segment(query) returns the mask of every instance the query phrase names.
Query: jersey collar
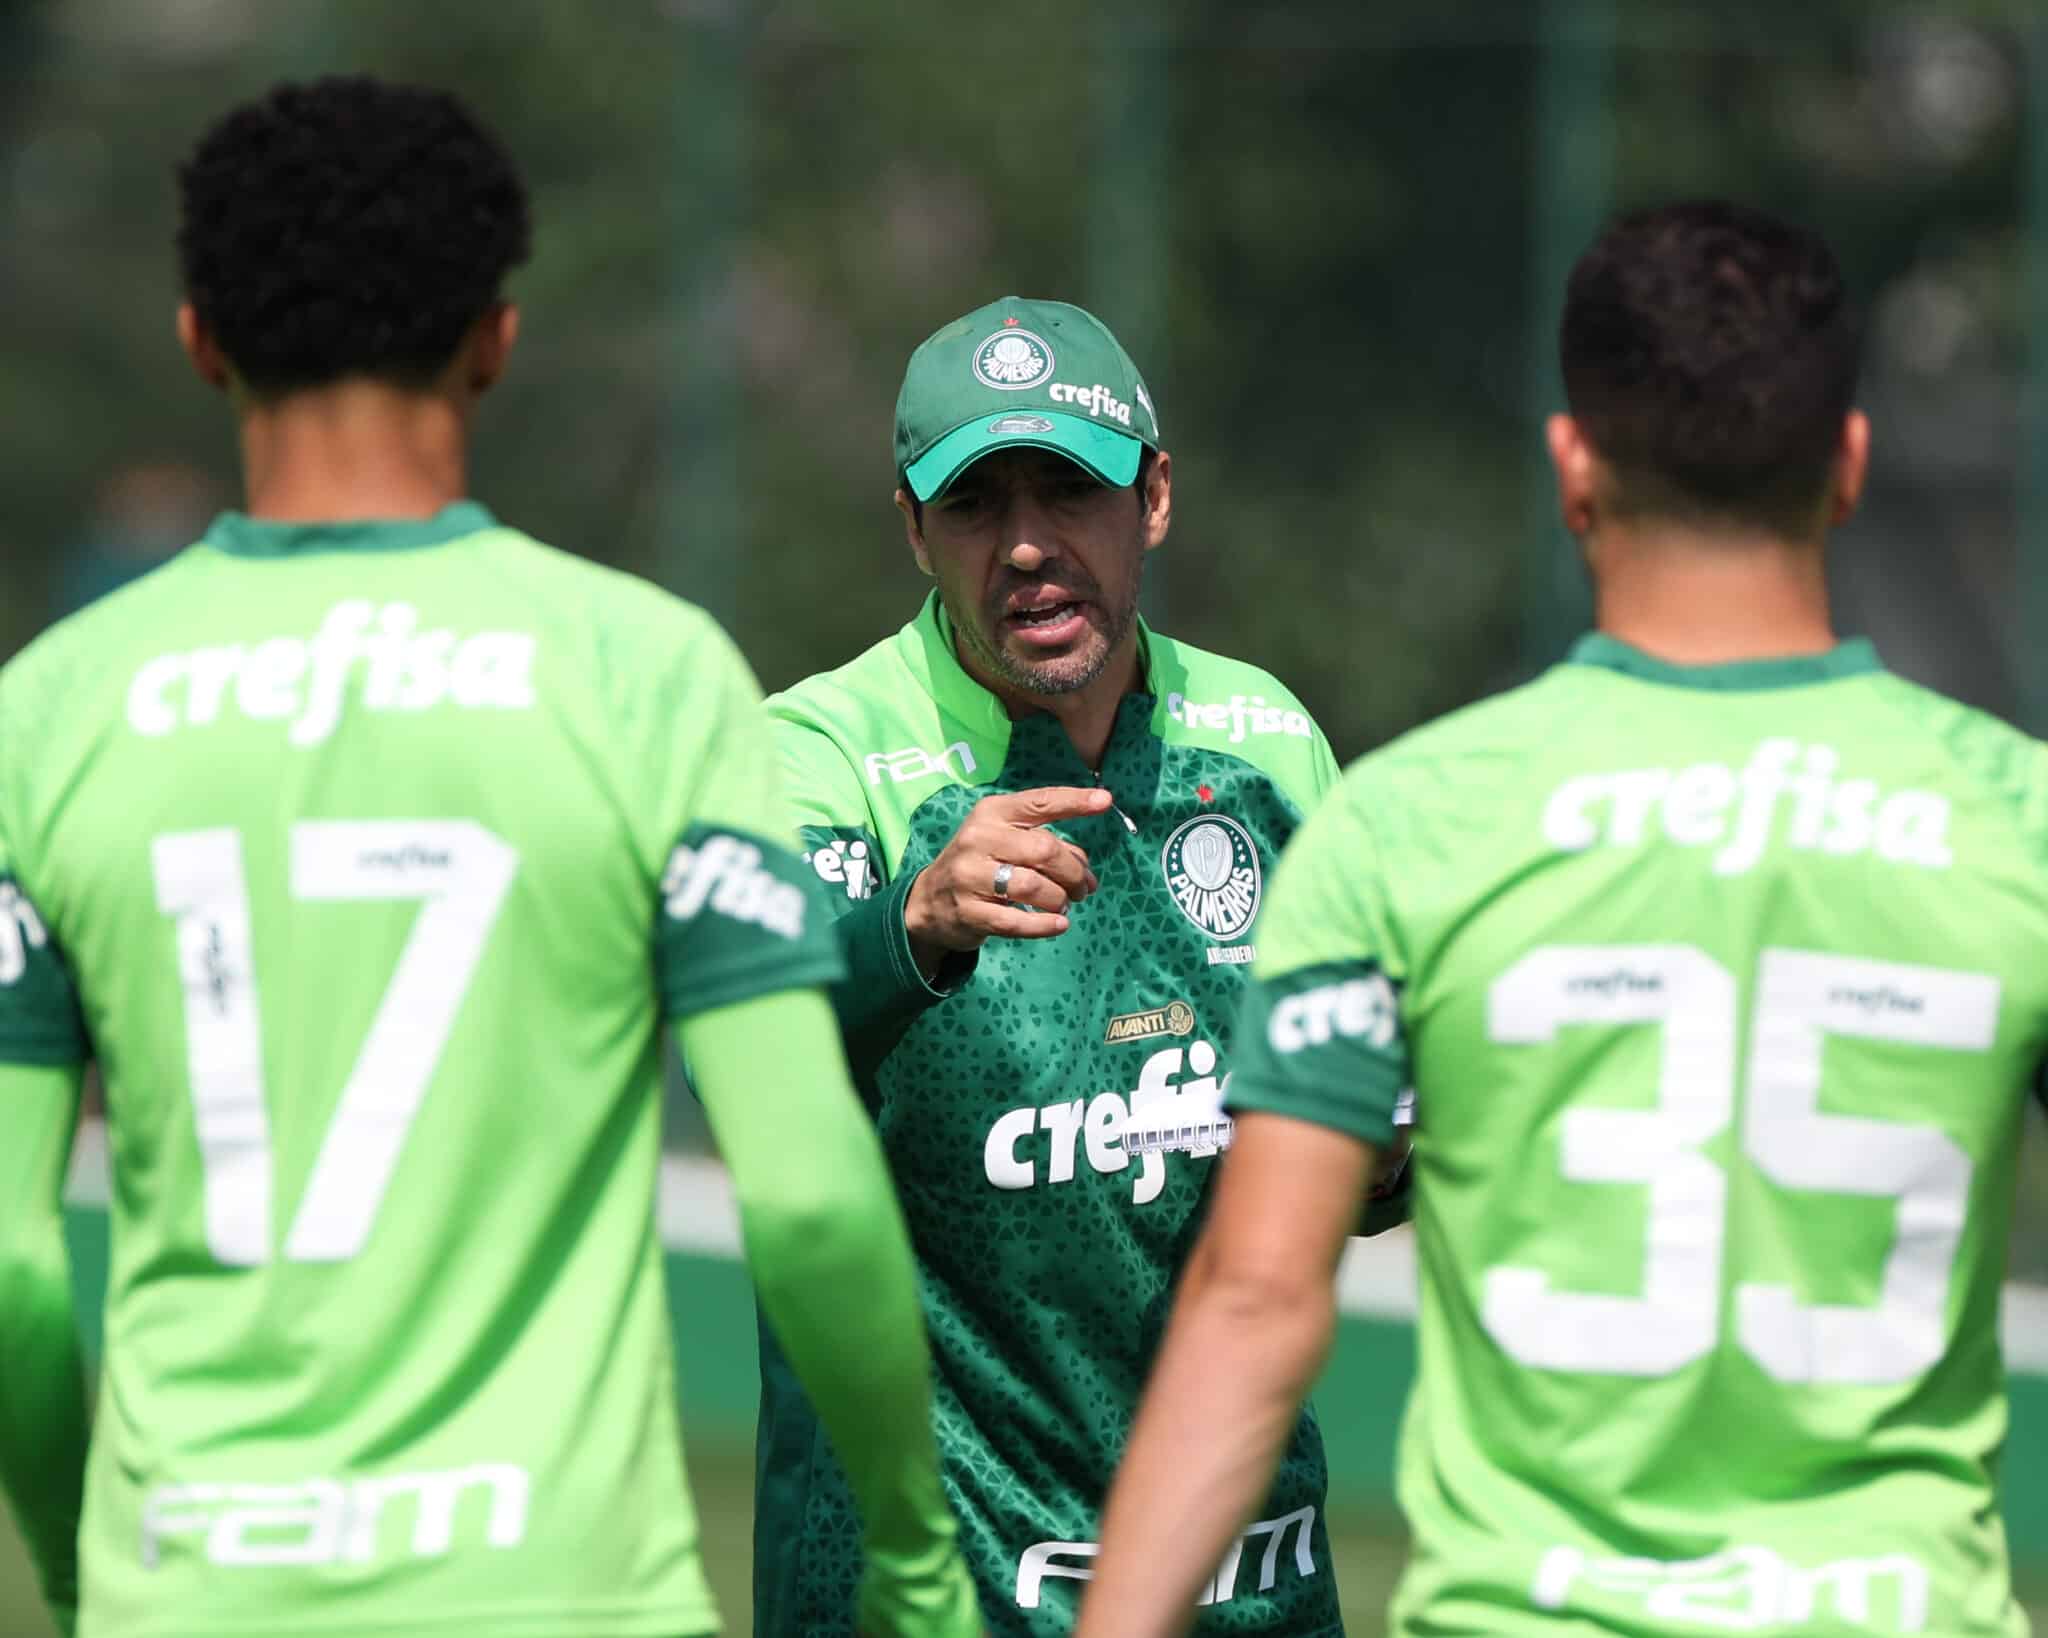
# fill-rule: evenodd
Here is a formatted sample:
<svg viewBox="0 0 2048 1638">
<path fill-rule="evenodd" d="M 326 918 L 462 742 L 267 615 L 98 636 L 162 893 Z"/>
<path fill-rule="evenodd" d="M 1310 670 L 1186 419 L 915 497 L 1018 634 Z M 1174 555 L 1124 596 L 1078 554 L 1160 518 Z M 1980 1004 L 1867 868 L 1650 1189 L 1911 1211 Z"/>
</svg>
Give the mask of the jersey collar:
<svg viewBox="0 0 2048 1638">
<path fill-rule="evenodd" d="M 214 520 L 203 538 L 205 543 L 229 555 L 263 558 L 336 551 L 403 551 L 433 546 L 498 527 L 495 517 L 482 504 L 468 500 L 456 502 L 427 519 L 339 520 L 292 523 L 253 519 L 238 510 L 225 511 Z"/>
<path fill-rule="evenodd" d="M 1799 687 L 1883 670 L 1874 646 L 1865 638 L 1850 639 L 1822 654 L 1759 659 L 1708 665 L 1681 665 L 1664 661 L 1604 633 L 1594 632 L 1581 637 L 1567 656 L 1567 663 L 1600 667 L 1651 682 L 1706 691 L 1747 692 Z"/>
<path fill-rule="evenodd" d="M 962 721 L 995 732 L 1008 732 L 1009 714 L 998 697 L 965 669 L 959 660 L 952 627 L 937 592 L 932 591 L 910 629 L 916 637 L 918 668 L 927 690 L 947 712 Z M 1155 650 L 1151 632 L 1142 617 L 1136 618 L 1142 690 L 1156 698 L 1159 689 L 1154 674 Z"/>
</svg>

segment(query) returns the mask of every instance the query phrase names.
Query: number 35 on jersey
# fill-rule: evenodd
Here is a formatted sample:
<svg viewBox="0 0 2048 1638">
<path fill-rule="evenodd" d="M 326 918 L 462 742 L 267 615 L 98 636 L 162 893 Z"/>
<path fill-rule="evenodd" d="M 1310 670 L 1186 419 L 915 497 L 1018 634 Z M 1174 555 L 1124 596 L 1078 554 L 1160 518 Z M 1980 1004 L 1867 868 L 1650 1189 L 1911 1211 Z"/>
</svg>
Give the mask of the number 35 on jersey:
<svg viewBox="0 0 2048 1638">
<path fill-rule="evenodd" d="M 1937 1362 L 1945 1351 L 1950 1274 L 1963 1231 L 1973 1167 L 1966 1153 L 1935 1125 L 1822 1113 L 1824 1050 L 1829 1037 L 1853 1037 L 1948 1053 L 1986 1052 L 1994 1043 L 2001 984 L 1992 976 L 1783 949 L 1765 949 L 1757 967 L 1746 1062 L 1738 1064 L 1739 1015 L 1736 976 L 1702 950 L 1682 945 L 1546 946 L 1517 961 L 1487 993 L 1488 1038 L 1508 1047 L 1553 1042 L 1562 1030 L 1652 1028 L 1662 1032 L 1654 1108 L 1573 1107 L 1562 1116 L 1558 1161 L 1567 1182 L 1641 1187 L 1648 1196 L 1641 1296 L 1563 1290 L 1535 1263 L 1507 1262 L 1485 1271 L 1481 1313 L 1488 1334 L 1519 1363 L 1551 1369 L 1654 1377 L 1678 1370 L 1709 1353 L 1720 1339 L 1724 1271 L 1734 1282 L 1734 1339 L 1771 1377 L 1786 1383 L 1879 1384 L 1907 1382 Z M 1737 1087 L 1743 1091 L 1737 1159 L 1782 1189 L 1896 1200 L 1897 1233 L 1871 1305 L 1807 1302 L 1788 1286 L 1724 1267 L 1729 1170 L 1703 1151 L 1737 1119 Z"/>
</svg>

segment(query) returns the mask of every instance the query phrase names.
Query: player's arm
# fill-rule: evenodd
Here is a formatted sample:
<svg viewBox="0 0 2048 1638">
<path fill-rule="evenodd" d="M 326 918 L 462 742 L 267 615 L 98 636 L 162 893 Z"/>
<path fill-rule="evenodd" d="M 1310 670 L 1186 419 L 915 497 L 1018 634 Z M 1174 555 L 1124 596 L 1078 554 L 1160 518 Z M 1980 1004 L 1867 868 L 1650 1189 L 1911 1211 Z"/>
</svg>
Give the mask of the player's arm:
<svg viewBox="0 0 2048 1638">
<path fill-rule="evenodd" d="M 1411 1221 L 1413 1173 L 1407 1164 L 1413 1109 L 1412 1095 L 1405 1098 L 1398 1114 L 1395 1138 L 1379 1155 L 1364 1194 L 1354 1234 L 1363 1237 L 1372 1237 Z M 1312 720 L 1306 780 L 1288 794 L 1311 814 L 1342 784 L 1343 771 L 1322 728 Z"/>
<path fill-rule="evenodd" d="M 1395 1131 L 1389 1145 L 1377 1153 L 1360 1216 L 1352 1232 L 1358 1237 L 1372 1237 L 1412 1221 L 1415 1170 L 1410 1166 L 1412 1136 L 1413 1094 L 1407 1092 L 1397 1110 Z"/>
<path fill-rule="evenodd" d="M 1207 1226 L 1182 1277 L 1168 1333 L 1107 1504 L 1095 1573 L 1076 1638 L 1148 1638 L 1187 1631 L 1198 1594 L 1263 1499 L 1306 1396 L 1328 1352 L 1335 1325 L 1334 1281 L 1338 1260 L 1355 1221 L 1372 1151 L 1345 1134 L 1284 1116 L 1256 1112 L 1240 1117 Z"/>
<path fill-rule="evenodd" d="M 668 766 L 667 812 L 682 826 L 662 870 L 655 936 L 656 971 L 663 1003 L 735 1185 L 749 1262 L 764 1311 L 832 1440 L 861 1507 L 868 1567 L 859 1598 L 865 1638 L 966 1638 L 980 1631 L 974 1595 L 941 1487 L 930 1413 L 931 1370 L 908 1239 L 874 1130 L 854 1092 L 826 989 L 843 978 L 843 965 L 811 871 L 789 844 L 785 805 L 753 676 L 721 633 L 688 656 L 697 698 L 718 689 L 715 709 L 692 712 Z"/>
<path fill-rule="evenodd" d="M 979 1633 L 975 1599 L 941 1487 L 930 1417 L 930 1365 L 908 1238 L 874 1130 L 853 1092 L 831 1008 L 817 991 L 788 991 L 702 1013 L 683 1022 L 679 1036 L 737 1194 L 748 1263 L 765 1313 L 832 1441 L 862 1510 L 869 1567 L 861 1598 L 861 1630 L 870 1637 Z"/>
<path fill-rule="evenodd" d="M 1142 1638 L 1185 1631 L 1201 1588 L 1269 1488 L 1275 1465 L 1332 1337 L 1336 1268 L 1377 1156 L 1393 1139 L 1395 1109 L 1410 1078 L 1395 979 L 1406 967 L 1384 895 L 1361 787 L 1350 782 L 1305 825 L 1281 862 L 1258 934 L 1261 954 L 1238 1021 L 1228 1105 L 1239 1123 L 1222 1168 L 1213 1212 L 1182 1281 L 1166 1340 L 1105 1511 L 1101 1551 L 1077 1633 L 1082 1638 Z"/>
<path fill-rule="evenodd" d="M 62 1220 L 62 1188 L 75 1127 L 88 1044 L 73 984 L 54 938 L 16 877 L 4 823 L 0 825 L 0 1133 L 0 1341 L 0 1484 L 40 1574 L 43 1591 L 62 1632 L 70 1632 L 78 1595 L 77 1537 L 87 1448 L 85 1372 Z"/>
<path fill-rule="evenodd" d="M 886 863 L 858 774 L 840 746 L 811 726 L 783 712 L 773 718 L 780 773 L 791 816 L 834 916 L 833 932 L 847 970 L 831 993 L 849 1054 L 858 1069 L 880 1061 L 920 1013 L 957 990 L 973 973 L 981 944 L 989 937 L 1055 937 L 1068 929 L 1065 908 L 1097 885 L 1084 851 L 1043 828 L 1060 820 L 1100 813 L 1111 804 L 1107 791 L 1083 789 L 1031 791 L 990 797 L 979 802 L 945 849 L 923 869 L 885 881 Z M 993 892 L 998 864 L 1011 866 L 1006 895 Z"/>
<path fill-rule="evenodd" d="M 972 957 L 923 967 L 910 943 L 904 909 L 918 873 L 893 878 L 856 770 L 837 741 L 784 710 L 770 713 L 777 760 L 789 815 L 833 918 L 832 934 L 844 964 L 844 974 L 829 991 L 847 1050 L 857 1069 L 879 1063 L 919 1014 L 958 989 L 974 971 Z"/>
<path fill-rule="evenodd" d="M 1361 1237 L 1375 1236 L 1411 1222 L 1413 1202 L 1413 1173 L 1408 1163 L 1412 1130 L 1413 1098 L 1410 1092 L 1397 1110 L 1396 1129 L 1392 1142 L 1378 1154 L 1353 1233 Z M 1312 723 L 1313 784 L 1317 804 L 1340 787 L 1344 774 L 1331 745 L 1318 724 Z"/>
<path fill-rule="evenodd" d="M 44 1594 L 62 1631 L 69 1633 L 77 1603 L 77 1540 L 87 1443 L 85 1373 L 62 1217 L 62 1187 L 78 1111 L 82 1072 L 79 1068 L 0 1064 L 0 1104 L 8 1137 L 0 1147 L 0 1358 L 7 1362 L 0 1392 L 0 1482 L 40 1576 Z"/>
</svg>

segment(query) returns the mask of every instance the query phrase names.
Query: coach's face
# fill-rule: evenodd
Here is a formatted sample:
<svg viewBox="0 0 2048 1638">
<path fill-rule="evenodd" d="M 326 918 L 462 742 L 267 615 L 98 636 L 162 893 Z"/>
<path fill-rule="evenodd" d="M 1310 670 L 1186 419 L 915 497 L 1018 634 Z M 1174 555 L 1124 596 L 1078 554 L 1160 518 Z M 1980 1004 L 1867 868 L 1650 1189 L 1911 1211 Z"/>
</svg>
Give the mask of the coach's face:
<svg viewBox="0 0 2048 1638">
<path fill-rule="evenodd" d="M 1073 692 L 1093 682 L 1132 639 L 1144 554 L 1164 541 L 1170 521 L 1171 462 L 1163 450 L 1151 459 L 1142 487 L 1107 487 L 1074 461 L 1049 450 L 1023 448 L 992 451 L 962 472 L 944 493 L 918 510 L 903 490 L 896 496 L 918 564 L 936 580 L 942 602 L 960 637 L 968 669 L 1007 690 L 1042 696 Z"/>
</svg>

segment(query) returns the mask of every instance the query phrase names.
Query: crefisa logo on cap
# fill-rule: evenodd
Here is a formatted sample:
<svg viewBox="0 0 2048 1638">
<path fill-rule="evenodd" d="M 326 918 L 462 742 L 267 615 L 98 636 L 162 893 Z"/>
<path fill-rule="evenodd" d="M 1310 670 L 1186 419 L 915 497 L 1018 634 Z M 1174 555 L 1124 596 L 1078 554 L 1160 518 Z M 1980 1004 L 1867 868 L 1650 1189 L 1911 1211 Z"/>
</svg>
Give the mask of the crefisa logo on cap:
<svg viewBox="0 0 2048 1638">
<path fill-rule="evenodd" d="M 986 386 L 1003 391 L 1023 390 L 1039 385 L 1050 377 L 1054 368 L 1054 356 L 1048 344 L 1036 333 L 1011 325 L 991 335 L 976 348 L 972 365 L 974 377 Z"/>
</svg>

